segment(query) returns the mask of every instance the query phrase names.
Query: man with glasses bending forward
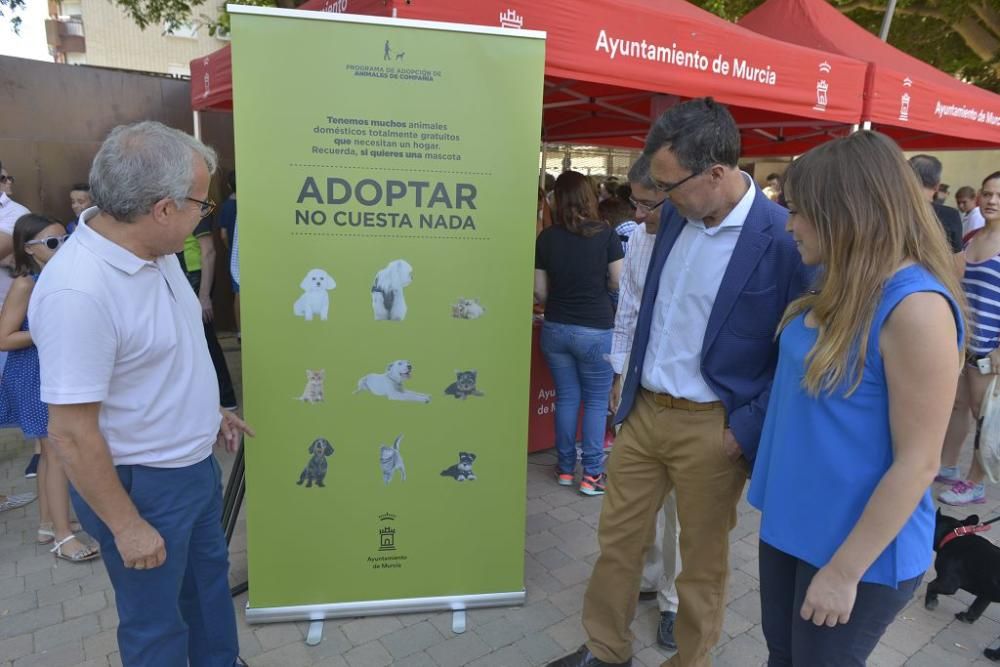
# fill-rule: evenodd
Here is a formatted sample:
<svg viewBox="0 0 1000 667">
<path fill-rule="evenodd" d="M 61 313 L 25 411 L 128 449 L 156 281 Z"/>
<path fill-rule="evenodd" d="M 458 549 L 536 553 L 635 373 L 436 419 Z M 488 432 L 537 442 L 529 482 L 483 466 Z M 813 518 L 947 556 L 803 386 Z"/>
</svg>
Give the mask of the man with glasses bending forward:
<svg viewBox="0 0 1000 667">
<path fill-rule="evenodd" d="M 656 121 L 644 146 L 653 182 L 666 198 L 646 280 L 616 422 L 623 423 L 608 463 L 608 485 L 598 531 L 600 550 L 585 597 L 582 622 L 590 640 L 576 653 L 549 664 L 553 667 L 597 667 L 605 665 L 631 665 L 633 635 L 629 632 L 636 608 L 645 553 L 654 534 L 654 520 L 668 493 L 676 491 L 682 568 L 676 580 L 679 605 L 675 628 L 678 652 L 663 664 L 672 667 L 710 667 L 710 652 L 720 637 L 727 594 L 729 534 L 736 523 L 736 508 L 757 448 L 777 357 L 774 333 L 787 304 L 806 289 L 811 277 L 785 227 L 788 211 L 767 199 L 738 165 L 740 146 L 739 132 L 728 110 L 707 97 L 675 105 Z"/>
<path fill-rule="evenodd" d="M 49 404 L 49 437 L 74 487 L 72 501 L 85 530 L 99 540 L 115 594 L 119 619 L 118 640 L 122 663 L 131 667 L 230 667 L 239 664 L 236 623 L 228 585 L 228 553 L 221 522 L 222 496 L 221 471 L 211 451 L 216 442 L 234 452 L 247 426 L 230 412 L 220 410 L 218 385 L 206 345 L 199 303 L 174 255 L 212 205 L 206 198 L 216 159 L 213 151 L 188 135 L 153 121 L 115 128 L 98 151 L 89 176 L 95 206 L 83 212 L 77 229 L 40 277 L 28 307 L 33 337 L 40 354 L 42 400 Z"/>
</svg>

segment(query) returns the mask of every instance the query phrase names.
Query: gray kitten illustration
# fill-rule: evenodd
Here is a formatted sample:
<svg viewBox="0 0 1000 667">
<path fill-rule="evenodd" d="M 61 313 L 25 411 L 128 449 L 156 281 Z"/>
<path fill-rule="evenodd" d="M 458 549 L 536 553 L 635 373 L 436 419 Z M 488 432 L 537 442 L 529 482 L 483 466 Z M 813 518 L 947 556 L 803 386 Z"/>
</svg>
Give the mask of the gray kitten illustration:
<svg viewBox="0 0 1000 667">
<path fill-rule="evenodd" d="M 455 398 L 464 400 L 470 396 L 484 396 L 484 393 L 478 390 L 476 386 L 477 376 L 477 371 L 474 369 L 467 371 L 455 370 L 457 379 L 445 389 L 445 394 L 454 396 Z"/>
<path fill-rule="evenodd" d="M 325 377 L 325 369 L 317 370 L 306 370 L 307 382 L 302 395 L 295 399 L 301 401 L 308 403 L 319 403 L 324 401 L 324 389 L 323 385 Z"/>
<path fill-rule="evenodd" d="M 384 485 L 389 485 L 397 469 L 400 473 L 401 481 L 406 481 L 406 473 L 405 466 L 400 449 L 401 440 L 403 436 L 401 433 L 395 440 L 392 448 L 383 444 L 380 448 L 380 463 Z"/>
</svg>

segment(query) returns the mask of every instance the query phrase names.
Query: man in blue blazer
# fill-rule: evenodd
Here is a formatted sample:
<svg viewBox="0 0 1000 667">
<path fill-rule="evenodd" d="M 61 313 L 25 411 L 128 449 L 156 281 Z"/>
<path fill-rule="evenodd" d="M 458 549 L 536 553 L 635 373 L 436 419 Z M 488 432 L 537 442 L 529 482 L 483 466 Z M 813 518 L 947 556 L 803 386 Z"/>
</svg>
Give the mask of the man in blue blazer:
<svg viewBox="0 0 1000 667">
<path fill-rule="evenodd" d="M 727 109 L 707 97 L 679 104 L 660 116 L 649 133 L 644 152 L 651 160 L 651 174 L 658 189 L 667 194 L 646 282 L 616 423 L 623 423 L 608 464 L 608 483 L 598 532 L 600 551 L 585 597 L 583 623 L 590 640 L 576 653 L 549 664 L 553 667 L 593 667 L 631 664 L 633 637 L 629 629 L 635 613 L 644 554 L 654 534 L 654 519 L 666 493 L 676 488 L 682 569 L 675 582 L 680 601 L 675 630 L 678 652 L 663 664 L 672 667 L 711 667 L 710 653 L 721 633 L 728 581 L 729 533 L 736 523 L 736 508 L 757 448 L 778 353 L 774 333 L 787 304 L 808 288 L 811 277 L 785 227 L 788 211 L 769 200 L 738 166 L 740 147 L 739 131 Z"/>
</svg>

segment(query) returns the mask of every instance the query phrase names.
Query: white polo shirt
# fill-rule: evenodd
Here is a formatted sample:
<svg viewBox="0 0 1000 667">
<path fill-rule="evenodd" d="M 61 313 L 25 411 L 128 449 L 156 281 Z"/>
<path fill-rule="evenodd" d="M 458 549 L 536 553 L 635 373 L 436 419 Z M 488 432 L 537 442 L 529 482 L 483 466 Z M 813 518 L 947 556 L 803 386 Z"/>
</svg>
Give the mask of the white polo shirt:
<svg viewBox="0 0 1000 667">
<path fill-rule="evenodd" d="M 0 232 L 9 236 L 13 236 L 13 231 L 16 221 L 21 217 L 29 213 L 28 209 L 22 205 L 8 197 L 6 193 L 0 192 Z M 1 307 L 13 281 L 8 271 L 0 266 L 0 305 Z"/>
<path fill-rule="evenodd" d="M 31 297 L 28 313 L 33 339 L 39 351 L 42 401 L 52 404 L 101 403 L 99 423 L 115 464 L 174 468 L 196 464 L 210 455 L 221 423 L 217 381 L 205 338 L 199 303 L 174 254 L 146 261 L 87 227 L 86 221 L 99 212 L 95 206 L 83 212 L 77 230 L 44 268 Z"/>
</svg>

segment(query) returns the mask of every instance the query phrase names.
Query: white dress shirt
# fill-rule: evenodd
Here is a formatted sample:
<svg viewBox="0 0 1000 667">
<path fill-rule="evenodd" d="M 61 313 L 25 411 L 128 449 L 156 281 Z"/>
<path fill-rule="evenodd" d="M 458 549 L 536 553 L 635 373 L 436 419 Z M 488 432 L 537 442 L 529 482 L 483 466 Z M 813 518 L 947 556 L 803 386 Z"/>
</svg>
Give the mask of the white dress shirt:
<svg viewBox="0 0 1000 667">
<path fill-rule="evenodd" d="M 9 198 L 6 193 L 0 192 L 0 233 L 12 236 L 15 223 L 21 217 L 30 212 L 27 208 Z M 0 306 L 2 306 L 13 280 L 6 268 L 0 267 Z M 2 263 L 12 265 L 9 257 Z"/>
<path fill-rule="evenodd" d="M 626 247 L 623 269 L 619 289 L 619 298 L 609 359 L 616 374 L 621 375 L 630 355 L 645 280 L 656 236 L 646 232 L 646 226 L 644 222 L 634 230 Z"/>
<path fill-rule="evenodd" d="M 641 385 L 649 390 L 697 402 L 711 402 L 720 400 L 703 378 L 701 371 L 701 353 L 708 321 L 718 290 L 745 221 L 758 190 L 748 174 L 742 173 L 749 188 L 732 211 L 716 226 L 707 228 L 701 220 L 688 220 L 667 258 L 660 277 L 641 380 Z"/>
<path fill-rule="evenodd" d="M 973 231 L 981 228 L 985 226 L 985 220 L 981 213 L 979 207 L 975 207 L 967 213 L 962 213 L 963 237 Z"/>
</svg>

